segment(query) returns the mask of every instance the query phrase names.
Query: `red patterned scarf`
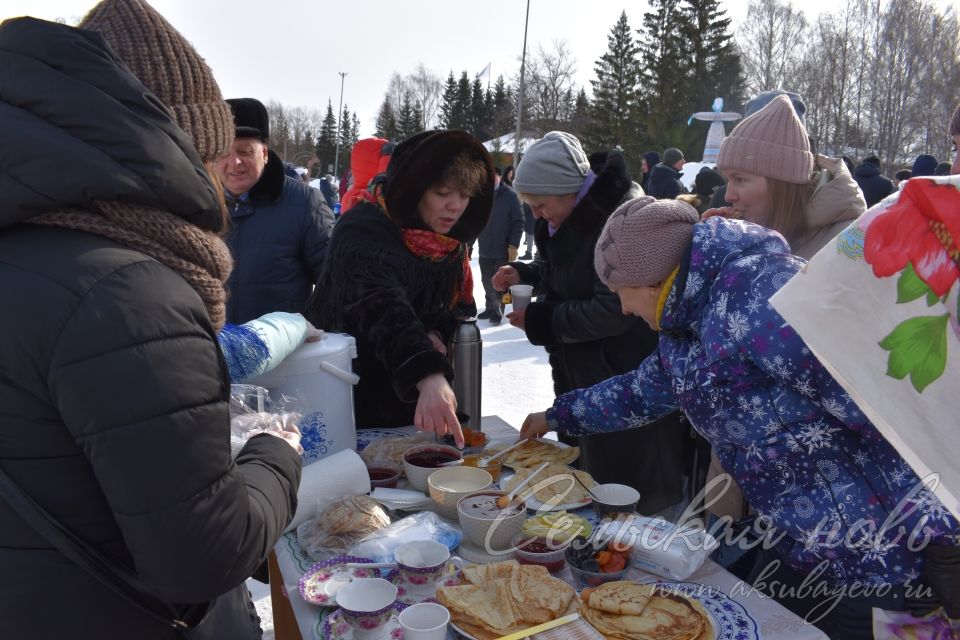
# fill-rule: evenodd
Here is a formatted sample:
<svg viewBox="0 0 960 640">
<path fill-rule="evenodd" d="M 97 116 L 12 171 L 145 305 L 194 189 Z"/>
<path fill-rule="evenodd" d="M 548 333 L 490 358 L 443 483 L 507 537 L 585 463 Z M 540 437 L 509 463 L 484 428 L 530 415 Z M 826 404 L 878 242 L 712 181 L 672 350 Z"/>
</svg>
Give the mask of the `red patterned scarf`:
<svg viewBox="0 0 960 640">
<path fill-rule="evenodd" d="M 410 229 L 401 228 L 405 244 L 408 250 L 419 258 L 433 262 L 441 262 L 449 260 L 459 259 L 462 264 L 462 276 L 459 290 L 453 292 L 450 304 L 451 309 L 462 301 L 469 305 L 474 303 L 472 273 L 465 245 L 457 240 L 430 230 Z M 376 204 L 389 217 L 387 208 L 381 188 L 374 193 L 365 192 L 364 200 Z"/>
<path fill-rule="evenodd" d="M 451 303 L 451 309 L 460 301 L 470 304 L 474 302 L 472 271 L 464 244 L 452 238 L 429 230 L 411 229 L 401 229 L 405 244 L 409 251 L 422 259 L 437 262 L 459 259 L 462 265 L 462 277 L 459 291 L 454 291 Z"/>
</svg>

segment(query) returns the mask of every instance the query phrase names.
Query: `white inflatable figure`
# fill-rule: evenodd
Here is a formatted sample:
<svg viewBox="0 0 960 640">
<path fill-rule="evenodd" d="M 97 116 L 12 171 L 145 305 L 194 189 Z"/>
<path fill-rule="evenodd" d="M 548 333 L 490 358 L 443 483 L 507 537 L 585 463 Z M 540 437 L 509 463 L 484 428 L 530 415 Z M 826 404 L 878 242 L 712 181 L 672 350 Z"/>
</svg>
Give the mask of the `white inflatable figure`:
<svg viewBox="0 0 960 640">
<path fill-rule="evenodd" d="M 711 122 L 703 154 L 702 162 L 716 164 L 721 144 L 725 136 L 725 130 L 723 122 L 739 120 L 742 116 L 733 112 L 723 112 L 723 99 L 719 97 L 714 100 L 711 112 L 695 112 L 688 121 L 688 126 L 694 119 Z"/>
</svg>

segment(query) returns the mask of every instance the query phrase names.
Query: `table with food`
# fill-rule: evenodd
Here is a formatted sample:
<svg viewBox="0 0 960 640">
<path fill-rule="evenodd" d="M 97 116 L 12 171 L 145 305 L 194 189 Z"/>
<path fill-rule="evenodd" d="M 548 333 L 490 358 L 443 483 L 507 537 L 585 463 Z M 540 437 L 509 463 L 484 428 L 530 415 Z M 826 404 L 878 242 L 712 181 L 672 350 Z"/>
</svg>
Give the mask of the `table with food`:
<svg viewBox="0 0 960 640">
<path fill-rule="evenodd" d="M 739 640 L 766 638 L 811 639 L 827 637 L 770 598 L 760 595 L 708 558 L 711 539 L 702 529 L 692 531 L 634 512 L 640 494 L 625 485 L 598 485 L 587 473 L 572 468 L 580 451 L 551 439 L 518 441 L 518 431 L 497 417 L 484 417 L 479 431 L 466 431 L 466 449 L 460 450 L 412 428 L 358 430 L 356 452 L 346 450 L 304 468 L 305 484 L 321 487 L 316 496 L 303 498 L 292 528 L 282 536 L 275 549 L 283 587 L 304 640 L 373 640 L 514 639 Z M 288 640 L 278 629 L 277 640 Z"/>
</svg>

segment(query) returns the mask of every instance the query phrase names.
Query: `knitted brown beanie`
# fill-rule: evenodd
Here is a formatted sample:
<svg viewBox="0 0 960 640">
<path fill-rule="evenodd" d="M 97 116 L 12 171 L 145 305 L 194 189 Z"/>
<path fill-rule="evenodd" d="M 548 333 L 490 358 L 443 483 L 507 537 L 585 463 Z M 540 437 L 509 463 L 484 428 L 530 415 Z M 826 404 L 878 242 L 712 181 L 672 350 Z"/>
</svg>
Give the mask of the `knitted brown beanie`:
<svg viewBox="0 0 960 640">
<path fill-rule="evenodd" d="M 99 32 L 114 51 L 145 86 L 153 92 L 168 109 L 177 123 L 193 140 L 202 160 L 210 162 L 227 151 L 234 138 L 234 125 L 232 113 L 223 98 L 210 68 L 185 38 L 162 16 L 143 0 L 103 0 L 88 13 L 80 24 L 80 28 Z"/>
<path fill-rule="evenodd" d="M 595 247 L 595 270 L 602 282 L 613 291 L 626 287 L 652 286 L 664 281 L 679 264 L 684 253 L 692 240 L 693 225 L 699 221 L 697 211 L 687 203 L 677 200 L 659 200 L 649 196 L 644 196 L 622 204 L 608 219 Z"/>
<path fill-rule="evenodd" d="M 960 104 L 956 109 L 953 114 L 949 124 L 949 135 L 954 136 L 960 134 Z"/>
<path fill-rule="evenodd" d="M 814 166 L 814 158 L 811 152 L 807 133 L 796 113 L 789 97 L 779 94 L 764 107 L 738 124 L 727 138 L 722 142 L 716 168 L 723 173 L 736 170 L 795 184 L 806 184 L 810 181 Z"/>
</svg>

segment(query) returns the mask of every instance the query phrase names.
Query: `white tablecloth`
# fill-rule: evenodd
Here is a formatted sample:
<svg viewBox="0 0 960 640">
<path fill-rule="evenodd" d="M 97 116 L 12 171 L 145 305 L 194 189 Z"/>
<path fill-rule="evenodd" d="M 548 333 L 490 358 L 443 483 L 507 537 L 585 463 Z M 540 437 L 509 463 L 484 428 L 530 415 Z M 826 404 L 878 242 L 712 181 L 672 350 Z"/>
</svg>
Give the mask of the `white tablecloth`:
<svg viewBox="0 0 960 640">
<path fill-rule="evenodd" d="M 688 581 L 716 588 L 744 607 L 756 625 L 759 637 L 780 640 L 818 640 L 828 637 L 773 600 L 752 591 L 750 585 L 745 583 L 709 559 Z M 284 579 L 284 586 L 304 640 L 325 640 L 322 634 L 324 617 L 332 610 L 306 603 L 300 596 L 298 590 L 299 579 L 314 562 L 300 549 L 295 531 L 283 535 L 275 547 L 280 570 Z M 495 415 L 482 418 L 481 427 L 491 440 L 516 435 L 517 430 Z M 633 568 L 627 574 L 627 578 L 647 583 L 661 579 Z M 565 568 L 556 576 L 569 582 L 573 583 L 569 568 Z"/>
</svg>

